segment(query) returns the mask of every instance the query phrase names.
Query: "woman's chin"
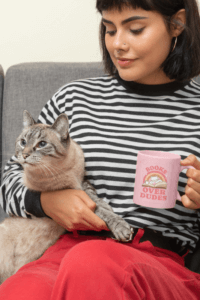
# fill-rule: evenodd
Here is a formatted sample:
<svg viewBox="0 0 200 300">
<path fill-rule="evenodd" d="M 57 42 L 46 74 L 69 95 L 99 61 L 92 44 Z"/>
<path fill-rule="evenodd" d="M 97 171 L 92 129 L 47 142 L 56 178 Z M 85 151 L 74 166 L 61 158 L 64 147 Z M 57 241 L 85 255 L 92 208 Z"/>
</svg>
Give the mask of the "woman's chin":
<svg viewBox="0 0 200 300">
<path fill-rule="evenodd" d="M 123 79 L 125 81 L 130 81 L 128 82 L 135 81 L 140 81 L 140 80 L 142 76 L 140 76 L 140 75 L 136 73 L 136 71 L 131 68 L 127 69 L 123 68 L 124 69 L 120 68 L 117 68 L 118 73 L 121 79 Z"/>
</svg>

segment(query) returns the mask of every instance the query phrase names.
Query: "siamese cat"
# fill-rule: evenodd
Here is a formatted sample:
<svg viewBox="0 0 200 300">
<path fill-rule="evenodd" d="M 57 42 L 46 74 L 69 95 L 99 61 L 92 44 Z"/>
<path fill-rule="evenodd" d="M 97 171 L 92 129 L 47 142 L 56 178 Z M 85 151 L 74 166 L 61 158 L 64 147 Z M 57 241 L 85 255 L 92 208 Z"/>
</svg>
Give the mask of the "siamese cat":
<svg viewBox="0 0 200 300">
<path fill-rule="evenodd" d="M 28 112 L 24 110 L 23 118 L 24 129 L 17 139 L 15 148 L 16 162 L 20 164 L 23 168 L 23 183 L 29 190 L 42 192 L 66 189 L 73 189 L 84 190 L 96 204 L 95 214 L 104 220 L 110 230 L 113 234 L 116 240 L 124 242 L 131 241 L 133 234 L 133 230 L 128 223 L 119 216 L 113 212 L 112 208 L 104 201 L 97 196 L 95 190 L 89 182 L 84 180 L 85 169 L 84 156 L 82 149 L 69 135 L 69 126 L 68 119 L 66 114 L 61 114 L 56 120 L 53 125 L 37 124 Z M 57 224 L 55 221 L 47 217 L 39 218 L 33 216 L 29 219 L 13 216 L 4 220 L 0 225 L 0 283 L 15 273 L 24 265 L 39 258 L 48 248 L 56 242 L 60 235 L 64 234 L 66 229 Z"/>
</svg>

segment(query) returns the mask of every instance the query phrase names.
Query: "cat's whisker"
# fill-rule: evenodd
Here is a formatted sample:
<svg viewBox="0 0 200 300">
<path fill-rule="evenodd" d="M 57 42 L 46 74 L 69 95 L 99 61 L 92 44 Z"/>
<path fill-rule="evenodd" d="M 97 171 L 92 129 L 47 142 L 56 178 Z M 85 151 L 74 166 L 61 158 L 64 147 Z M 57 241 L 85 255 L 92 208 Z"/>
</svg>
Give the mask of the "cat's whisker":
<svg viewBox="0 0 200 300">
<path fill-rule="evenodd" d="M 53 176 L 57 175 L 55 174 L 54 174 L 50 168 L 45 165 L 43 165 L 52 175 Z"/>
<path fill-rule="evenodd" d="M 60 181 L 60 177 L 58 176 L 62 173 L 60 172 L 55 172 L 57 171 L 53 168 L 54 167 L 50 168 L 50 165 L 49 168 L 52 169 L 53 169 L 52 175 L 53 173 L 54 181 L 55 181 L 59 183 Z"/>
<path fill-rule="evenodd" d="M 50 170 L 49 169 L 46 165 L 42 164 L 44 169 L 45 167 L 47 171 L 50 171 L 53 177 L 54 184 L 57 183 L 55 184 L 59 184 L 60 180 L 58 176 L 55 176 L 59 174 L 60 173 L 55 174 Z"/>
<path fill-rule="evenodd" d="M 59 167 L 55 165 L 49 165 L 48 163 L 48 168 L 49 168 L 54 172 L 55 172 L 56 175 L 62 174 L 60 173 L 64 170 L 63 169 L 62 167 Z"/>
<path fill-rule="evenodd" d="M 45 172 L 49 170 L 45 170 L 44 166 L 42 165 L 44 164 L 38 164 L 39 168 L 44 172 L 46 177 L 48 178 L 49 177 L 47 172 Z"/>
<path fill-rule="evenodd" d="M 55 174 L 53 175 L 59 175 L 61 172 L 62 170 L 63 169 L 56 166 L 54 166 L 48 165 L 48 168 L 52 170 Z"/>
<path fill-rule="evenodd" d="M 49 167 L 48 167 L 43 163 L 41 164 L 48 172 L 49 170 L 49 174 L 50 173 L 54 176 L 58 174 L 54 174 Z"/>
</svg>

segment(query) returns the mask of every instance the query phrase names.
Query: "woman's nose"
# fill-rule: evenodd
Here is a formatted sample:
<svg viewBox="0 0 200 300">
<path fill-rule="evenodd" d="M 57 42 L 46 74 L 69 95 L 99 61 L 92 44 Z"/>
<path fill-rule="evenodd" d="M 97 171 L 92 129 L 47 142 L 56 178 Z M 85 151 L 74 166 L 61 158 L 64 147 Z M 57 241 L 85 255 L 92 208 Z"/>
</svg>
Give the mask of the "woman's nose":
<svg viewBox="0 0 200 300">
<path fill-rule="evenodd" d="M 113 44 L 114 47 L 116 51 L 122 50 L 127 51 L 129 48 L 128 44 L 125 39 L 124 35 L 121 33 L 117 33 L 119 34 L 116 34 Z"/>
</svg>

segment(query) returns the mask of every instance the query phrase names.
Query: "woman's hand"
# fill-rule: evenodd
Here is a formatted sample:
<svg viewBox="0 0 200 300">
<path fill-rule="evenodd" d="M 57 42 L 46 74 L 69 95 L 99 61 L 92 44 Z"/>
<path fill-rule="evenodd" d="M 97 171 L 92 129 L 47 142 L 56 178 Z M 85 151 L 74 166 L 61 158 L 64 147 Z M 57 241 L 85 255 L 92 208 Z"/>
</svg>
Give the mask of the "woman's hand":
<svg viewBox="0 0 200 300">
<path fill-rule="evenodd" d="M 108 229 L 104 221 L 102 220 L 96 215 L 94 213 L 96 207 L 96 203 L 90 199 L 90 198 L 84 191 L 80 190 L 67 189 L 58 191 L 46 192 L 41 193 L 41 204 L 45 214 L 52 218 L 56 222 L 60 225 L 65 228 L 69 231 L 82 230 L 96 230 L 94 231 L 108 230 Z"/>
<path fill-rule="evenodd" d="M 187 158 L 182 161 L 181 160 L 181 165 L 184 166 L 192 166 L 196 169 L 188 169 L 186 174 L 189 179 L 188 178 L 187 184 L 185 188 L 185 194 L 181 198 L 183 204 L 186 208 L 193 209 L 199 209 L 200 207 L 200 162 L 196 157 L 195 155 L 189 155 Z"/>
</svg>

